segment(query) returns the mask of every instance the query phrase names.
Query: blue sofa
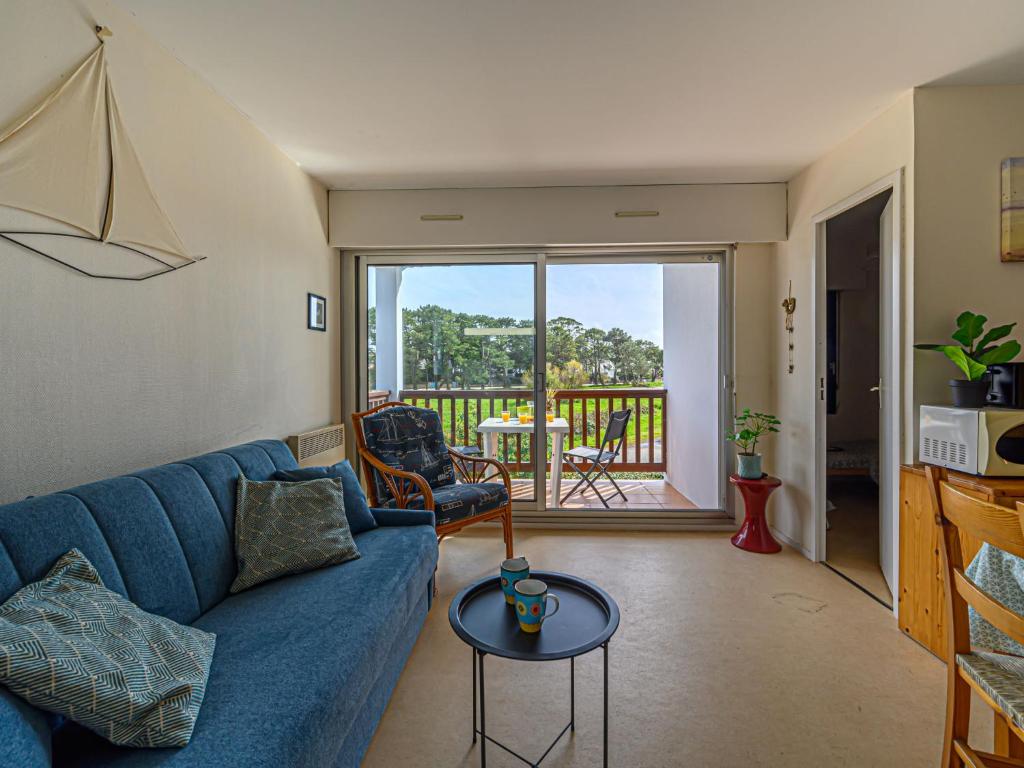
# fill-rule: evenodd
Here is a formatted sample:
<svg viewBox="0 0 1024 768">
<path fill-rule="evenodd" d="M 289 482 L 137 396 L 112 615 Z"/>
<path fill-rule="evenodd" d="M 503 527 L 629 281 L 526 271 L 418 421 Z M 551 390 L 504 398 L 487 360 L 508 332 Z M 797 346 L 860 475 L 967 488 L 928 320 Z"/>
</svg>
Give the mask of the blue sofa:
<svg viewBox="0 0 1024 768">
<path fill-rule="evenodd" d="M 216 633 L 217 641 L 207 692 L 190 745 L 180 749 L 133 749 L 116 747 L 78 725 L 33 708 L 0 685 L 0 766 L 92 766 L 188 768 L 316 768 L 359 764 L 430 607 L 438 551 L 432 512 L 405 510 L 372 510 L 380 527 L 355 536 L 361 559 L 273 581 L 233 596 L 227 592 L 236 572 L 233 542 L 236 479 L 241 471 L 249 479 L 266 480 L 277 470 L 297 467 L 291 453 L 281 441 L 259 441 L 49 495 L 0 506 L 0 601 L 44 575 L 57 558 L 77 546 L 97 568 L 105 584 L 148 611 Z"/>
</svg>

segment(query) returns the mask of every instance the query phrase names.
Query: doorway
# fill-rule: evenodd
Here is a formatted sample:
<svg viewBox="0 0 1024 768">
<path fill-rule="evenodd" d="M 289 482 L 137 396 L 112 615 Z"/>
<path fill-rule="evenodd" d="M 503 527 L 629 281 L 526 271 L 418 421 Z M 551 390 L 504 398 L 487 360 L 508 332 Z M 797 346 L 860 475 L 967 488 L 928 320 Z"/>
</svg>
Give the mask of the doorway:
<svg viewBox="0 0 1024 768">
<path fill-rule="evenodd" d="M 882 432 L 882 402 L 880 396 L 883 364 L 882 287 L 883 237 L 891 237 L 891 190 L 886 190 L 825 221 L 826 343 L 827 368 L 825 385 L 826 483 L 826 534 L 825 563 L 837 573 L 891 609 L 893 586 L 885 574 L 880 495 L 880 439 Z"/>
<path fill-rule="evenodd" d="M 839 206 L 815 217 L 816 350 L 818 397 L 816 403 L 816 558 L 857 588 L 892 611 L 896 589 L 898 527 L 897 522 L 897 479 L 900 448 L 899 377 L 899 173 L 874 184 Z"/>
</svg>

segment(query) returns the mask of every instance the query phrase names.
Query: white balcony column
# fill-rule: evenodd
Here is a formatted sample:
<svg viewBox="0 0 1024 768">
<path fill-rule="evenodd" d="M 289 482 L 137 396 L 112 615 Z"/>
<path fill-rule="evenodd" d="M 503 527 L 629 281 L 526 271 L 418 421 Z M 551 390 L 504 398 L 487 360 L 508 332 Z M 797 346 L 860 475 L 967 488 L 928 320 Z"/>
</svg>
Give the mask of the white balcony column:
<svg viewBox="0 0 1024 768">
<path fill-rule="evenodd" d="M 376 388 L 383 390 L 390 390 L 392 394 L 390 399 L 397 400 L 399 391 L 403 388 L 402 339 L 402 324 L 400 294 L 403 267 L 375 267 L 376 335 Z"/>
<path fill-rule="evenodd" d="M 701 508 L 718 507 L 719 457 L 718 447 L 721 440 L 718 403 L 718 345 L 719 341 L 718 264 L 663 264 L 664 384 L 666 391 L 665 418 L 669 421 L 666 478 L 674 487 Z"/>
</svg>

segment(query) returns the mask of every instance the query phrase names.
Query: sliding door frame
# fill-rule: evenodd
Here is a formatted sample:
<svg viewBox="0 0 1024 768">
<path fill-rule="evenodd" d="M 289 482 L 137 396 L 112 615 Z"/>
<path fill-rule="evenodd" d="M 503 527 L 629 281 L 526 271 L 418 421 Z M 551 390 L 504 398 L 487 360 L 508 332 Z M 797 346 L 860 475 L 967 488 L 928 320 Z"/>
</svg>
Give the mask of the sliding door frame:
<svg viewBox="0 0 1024 768">
<path fill-rule="evenodd" d="M 545 386 L 544 366 L 540 364 L 546 357 L 544 325 L 546 288 L 545 256 L 543 252 L 529 251 L 452 251 L 392 251 L 356 254 L 358 282 L 357 293 L 358 308 L 357 327 L 358 382 L 357 403 L 361 410 L 368 404 L 368 271 L 370 267 L 401 266 L 454 266 L 521 265 L 533 267 L 534 368 L 536 373 L 531 398 L 534 402 L 543 401 Z M 514 500 L 513 511 L 535 510 L 545 505 L 545 452 L 533 450 L 534 459 L 533 466 L 534 489 L 533 500 Z M 545 444 L 544 419 L 535 419 L 531 440 L 534 446 Z M 532 392 L 524 388 L 524 393 Z"/>
<path fill-rule="evenodd" d="M 733 308 L 733 266 L 735 249 L 731 246 L 703 246 L 669 247 L 660 246 L 628 248 L 568 248 L 548 249 L 546 264 L 551 265 L 576 265 L 717 263 L 719 267 L 718 283 L 719 295 L 718 305 L 719 313 L 718 366 L 719 370 L 718 405 L 723 438 L 717 441 L 719 474 L 718 491 L 719 508 L 652 511 L 636 509 L 602 511 L 561 509 L 536 511 L 530 515 L 536 522 L 565 527 L 567 523 L 583 527 L 670 528 L 732 529 L 735 525 L 735 510 L 733 490 L 726 478 L 732 471 L 733 456 L 724 439 L 725 426 L 731 423 L 734 409 Z M 671 418 L 671 407 L 665 409 L 664 418 Z"/>
<path fill-rule="evenodd" d="M 546 288 L 546 268 L 548 264 L 695 263 L 719 262 L 719 409 L 721 426 L 731 424 L 735 406 L 734 361 L 734 245 L 710 245 L 609 247 L 481 248 L 354 250 L 342 252 L 342 259 L 354 259 L 355 285 L 347 297 L 356 303 L 356 382 L 355 403 L 360 409 L 366 406 L 368 393 L 367 297 L 367 271 L 370 266 L 388 266 L 460 264 L 535 264 L 535 371 L 545 370 L 538 362 L 546 360 Z M 602 511 L 546 509 L 546 451 L 534 450 L 534 501 L 514 503 L 514 516 L 518 524 L 533 527 L 638 530 L 734 530 L 738 522 L 734 491 L 726 479 L 733 470 L 734 458 L 723 439 L 718 442 L 720 475 L 719 488 L 720 507 L 716 509 L 650 511 L 637 509 Z M 546 445 L 545 421 L 537 419 L 533 438 L 537 445 Z M 543 393 L 545 385 L 542 372 L 535 378 L 534 394 Z"/>
</svg>

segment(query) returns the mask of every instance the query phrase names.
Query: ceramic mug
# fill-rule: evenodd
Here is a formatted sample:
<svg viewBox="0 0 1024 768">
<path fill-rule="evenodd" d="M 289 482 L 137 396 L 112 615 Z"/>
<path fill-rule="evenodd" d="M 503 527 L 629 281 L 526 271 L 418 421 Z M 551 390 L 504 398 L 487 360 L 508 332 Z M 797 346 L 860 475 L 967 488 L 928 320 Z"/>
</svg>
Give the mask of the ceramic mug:
<svg viewBox="0 0 1024 768">
<path fill-rule="evenodd" d="M 548 592 L 547 584 L 537 579 L 528 578 L 516 582 L 514 586 L 516 610 L 521 630 L 528 633 L 539 632 L 544 621 L 557 613 L 560 606 L 559 600 L 556 594 Z M 554 611 L 547 613 L 547 600 L 553 600 L 555 604 Z"/>
<path fill-rule="evenodd" d="M 506 603 L 510 605 L 514 604 L 515 600 L 514 586 L 516 582 L 529 578 L 530 573 L 529 564 L 525 558 L 521 557 L 518 558 L 508 559 L 502 562 L 500 570 L 500 583 L 505 596 Z"/>
</svg>

